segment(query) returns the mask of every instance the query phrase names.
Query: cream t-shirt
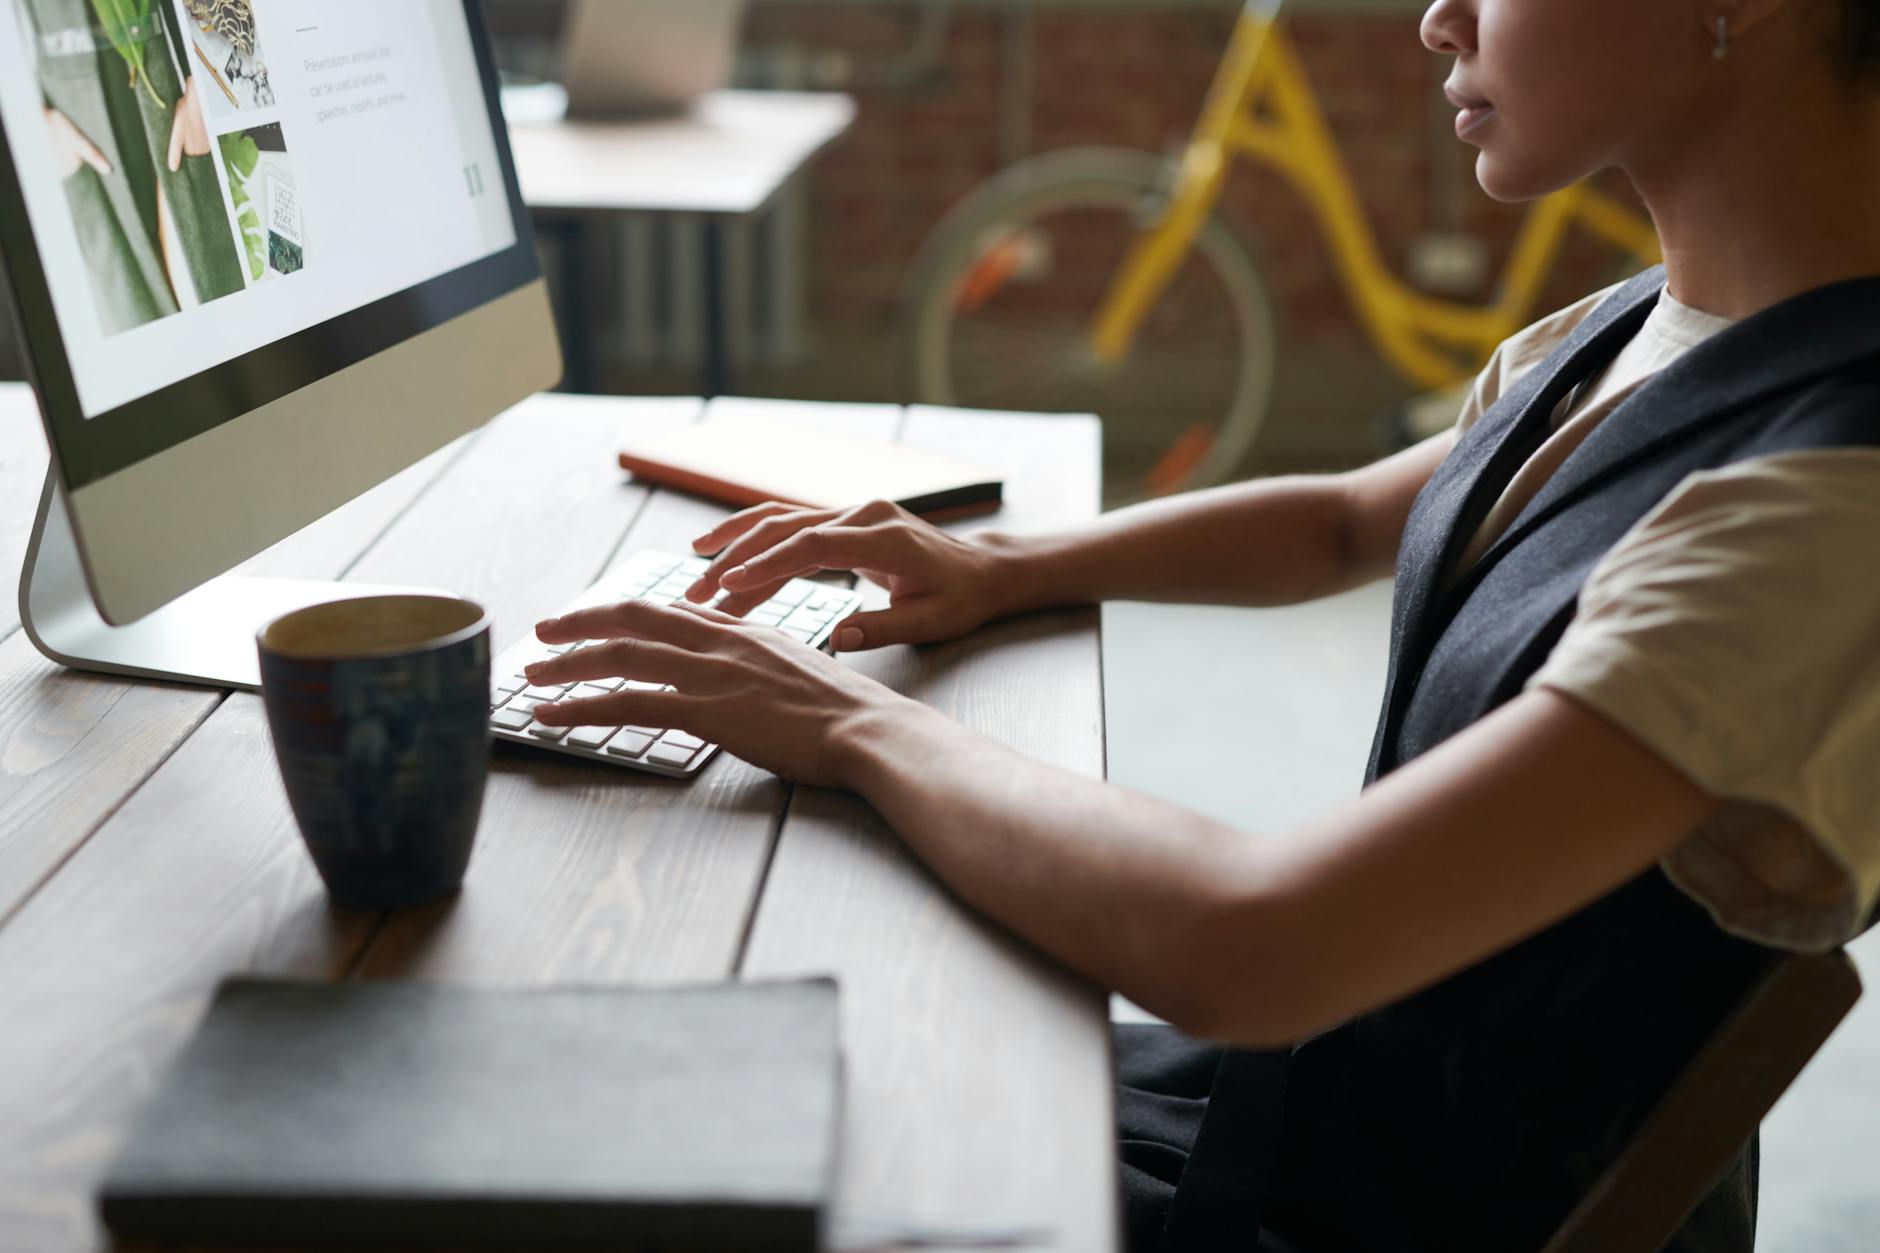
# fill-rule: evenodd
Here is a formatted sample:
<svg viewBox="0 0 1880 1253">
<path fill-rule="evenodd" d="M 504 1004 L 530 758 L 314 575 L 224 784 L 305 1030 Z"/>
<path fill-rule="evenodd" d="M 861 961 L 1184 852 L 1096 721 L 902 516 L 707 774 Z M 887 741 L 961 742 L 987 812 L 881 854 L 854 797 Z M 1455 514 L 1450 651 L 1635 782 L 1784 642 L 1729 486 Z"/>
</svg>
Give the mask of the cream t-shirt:
<svg viewBox="0 0 1880 1253">
<path fill-rule="evenodd" d="M 1828 950 L 1857 934 L 1880 894 L 1880 448 L 1836 448 L 1770 455 L 1689 476 L 1603 557 L 1583 587 L 1575 620 L 1527 686 L 1557 690 L 1597 710 L 1720 799 L 1725 807 L 1663 860 L 1663 869 L 1726 929 L 1770 945 L 1812 951 Z M 1465 570 L 1497 539 L 1569 454 L 1625 399 L 1676 357 L 1731 323 L 1677 303 L 1666 291 L 1636 336 L 1604 371 L 1563 400 L 1553 416 L 1554 432 L 1511 482 L 1450 576 Z M 1539 364 L 1613 290 L 1607 288 L 1506 340 L 1477 379 L 1457 425 L 1465 431 L 1528 370 Z"/>
</svg>

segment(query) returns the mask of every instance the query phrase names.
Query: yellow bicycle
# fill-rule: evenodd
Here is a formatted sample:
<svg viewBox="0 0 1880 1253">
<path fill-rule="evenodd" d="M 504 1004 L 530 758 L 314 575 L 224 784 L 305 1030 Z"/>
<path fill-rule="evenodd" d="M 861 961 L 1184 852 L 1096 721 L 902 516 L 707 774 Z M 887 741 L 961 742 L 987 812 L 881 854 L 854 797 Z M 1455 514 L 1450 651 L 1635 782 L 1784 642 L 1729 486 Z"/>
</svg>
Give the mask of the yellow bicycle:
<svg viewBox="0 0 1880 1253">
<path fill-rule="evenodd" d="M 1075 149 L 1040 155 L 1002 171 L 948 215 L 924 248 L 907 291 L 904 337 L 914 395 L 929 403 L 1018 410 L 1097 412 L 1105 423 L 1106 497 L 1113 503 L 1223 481 L 1238 472 L 1270 402 L 1275 352 L 1272 305 L 1251 248 L 1215 211 L 1233 163 L 1247 158 L 1277 169 L 1303 197 L 1319 224 L 1344 290 L 1374 346 L 1408 381 L 1425 391 L 1454 385 L 1476 374 L 1499 343 L 1526 323 L 1571 229 L 1582 227 L 1640 267 L 1658 261 L 1658 243 L 1648 218 L 1586 183 L 1541 198 L 1528 210 L 1490 303 L 1467 305 L 1415 290 L 1389 268 L 1283 22 L 1283 0 L 1251 0 L 1244 6 L 1192 137 L 1177 162 L 1118 148 Z"/>
</svg>

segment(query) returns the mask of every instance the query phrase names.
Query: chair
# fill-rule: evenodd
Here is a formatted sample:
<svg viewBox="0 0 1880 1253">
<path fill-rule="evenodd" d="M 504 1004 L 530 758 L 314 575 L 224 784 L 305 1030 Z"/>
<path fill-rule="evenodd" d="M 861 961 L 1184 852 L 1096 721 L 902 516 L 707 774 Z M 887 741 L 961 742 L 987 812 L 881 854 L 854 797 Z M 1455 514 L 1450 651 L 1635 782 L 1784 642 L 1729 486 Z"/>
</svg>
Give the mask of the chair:
<svg viewBox="0 0 1880 1253">
<path fill-rule="evenodd" d="M 1787 954 L 1774 962 L 1680 1075 L 1615 1160 L 1546 1245 L 1542 1253 L 1659 1253 L 1778 1099 L 1859 999 L 1862 982 L 1844 951 L 1824 955 Z"/>
</svg>

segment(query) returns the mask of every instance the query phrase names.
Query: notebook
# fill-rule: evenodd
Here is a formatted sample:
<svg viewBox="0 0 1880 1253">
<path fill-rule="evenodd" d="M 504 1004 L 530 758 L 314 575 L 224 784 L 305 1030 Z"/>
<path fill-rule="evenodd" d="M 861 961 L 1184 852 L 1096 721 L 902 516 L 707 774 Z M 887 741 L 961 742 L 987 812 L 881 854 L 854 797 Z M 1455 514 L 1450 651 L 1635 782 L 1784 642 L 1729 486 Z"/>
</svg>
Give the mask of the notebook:
<svg viewBox="0 0 1880 1253">
<path fill-rule="evenodd" d="M 147 1106 L 101 1188 L 101 1217 L 121 1237 L 305 1242 L 362 1240 L 520 1247 L 815 1249 L 833 1184 L 839 1089 L 836 987 L 830 980 L 650 990 L 593 988 L 493 991 L 408 983 L 317 984 L 237 979 L 222 985 L 205 1020 Z"/>
<path fill-rule="evenodd" d="M 640 478 L 740 507 L 774 500 L 816 508 L 841 508 L 884 497 L 927 517 L 961 517 L 999 509 L 1004 485 L 996 472 L 963 459 L 901 443 L 844 435 L 742 403 L 737 409 L 717 404 L 700 420 L 685 424 L 648 424 L 632 431 L 619 456 L 620 465 Z"/>
</svg>

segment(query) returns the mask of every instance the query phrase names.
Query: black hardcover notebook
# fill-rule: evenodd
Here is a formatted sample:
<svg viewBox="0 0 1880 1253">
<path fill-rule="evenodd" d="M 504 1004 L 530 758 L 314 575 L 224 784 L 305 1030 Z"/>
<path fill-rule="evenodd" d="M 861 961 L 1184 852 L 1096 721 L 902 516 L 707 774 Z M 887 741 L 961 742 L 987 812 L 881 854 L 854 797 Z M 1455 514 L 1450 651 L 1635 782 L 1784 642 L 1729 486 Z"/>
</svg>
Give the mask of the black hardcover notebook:
<svg viewBox="0 0 1880 1253">
<path fill-rule="evenodd" d="M 649 990 L 599 988 L 487 991 L 407 983 L 317 984 L 234 979 L 222 986 L 205 1021 L 162 1083 L 102 1186 L 101 1216 L 119 1236 L 300 1242 L 346 1241 L 614 1248 L 815 1249 L 833 1182 L 840 1088 L 836 987 L 828 980 Z"/>
</svg>

